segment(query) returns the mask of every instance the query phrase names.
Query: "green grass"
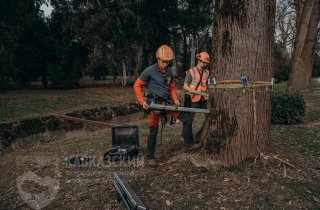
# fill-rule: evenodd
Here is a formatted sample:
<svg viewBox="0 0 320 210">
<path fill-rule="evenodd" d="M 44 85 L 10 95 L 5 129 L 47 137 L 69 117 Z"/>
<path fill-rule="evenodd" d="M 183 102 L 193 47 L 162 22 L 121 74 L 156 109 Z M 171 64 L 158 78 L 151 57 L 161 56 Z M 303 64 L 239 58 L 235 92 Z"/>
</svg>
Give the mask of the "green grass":
<svg viewBox="0 0 320 210">
<path fill-rule="evenodd" d="M 274 86 L 274 91 L 277 92 L 284 92 L 286 90 L 287 86 L 287 82 L 282 82 L 280 83 L 276 83 Z M 320 83 L 313 82 L 309 84 L 308 87 L 309 90 L 320 90 Z"/>
<path fill-rule="evenodd" d="M 47 115 L 51 113 L 67 113 L 76 110 L 106 106 L 113 106 L 116 104 L 122 104 L 136 101 L 135 100 L 132 87 L 120 88 L 114 88 L 88 88 L 69 90 L 36 90 L 14 91 L 9 91 L 0 95 L 0 122 L 20 120 L 35 117 Z"/>
<path fill-rule="evenodd" d="M 312 177 L 312 181 L 308 181 L 292 179 L 285 179 L 280 176 L 278 176 L 274 178 L 275 182 L 284 187 L 283 191 L 284 189 L 288 194 L 292 198 L 296 197 L 299 199 L 305 199 L 311 194 L 312 194 L 317 197 L 319 197 L 320 195 L 320 188 L 315 184 L 313 183 L 319 183 L 320 180 L 319 177 Z"/>
<path fill-rule="evenodd" d="M 302 125 L 295 125 L 293 126 L 273 126 L 273 132 L 278 136 L 276 140 L 279 141 L 283 141 L 283 139 L 287 139 L 288 145 L 289 146 L 298 146 L 302 152 L 306 153 L 313 156 L 320 158 L 320 125 L 314 127 L 308 128 L 307 128 Z"/>
<path fill-rule="evenodd" d="M 310 121 L 320 121 L 320 111 L 319 107 L 320 103 L 320 94 L 313 94 L 314 91 L 319 92 L 320 88 L 320 83 L 312 83 L 309 85 L 309 89 L 312 91 L 305 95 L 305 99 L 307 102 L 307 107 L 306 118 Z"/>
<path fill-rule="evenodd" d="M 306 116 L 306 118 L 312 121 L 319 121 L 320 119 L 320 110 L 318 109 L 307 109 Z"/>
<path fill-rule="evenodd" d="M 104 79 L 100 80 L 95 80 L 94 82 L 93 78 L 87 76 L 83 76 L 85 77 L 82 77 L 80 81 L 79 80 L 80 85 L 86 85 L 103 84 L 114 84 L 114 77 L 112 76 L 106 76 Z M 115 80 L 116 85 L 117 84 L 121 84 L 122 80 L 122 78 L 121 76 L 117 76 Z M 135 81 L 135 78 L 133 77 L 127 76 L 127 83 L 131 83 Z"/>
<path fill-rule="evenodd" d="M 320 90 L 320 83 L 313 82 L 309 84 L 308 87 L 310 90 Z"/>
<path fill-rule="evenodd" d="M 119 92 L 118 88 L 109 88 L 73 89 L 75 90 L 37 90 L 15 91 L 9 91 L 0 95 L 0 122 L 20 120 L 40 116 L 47 115 L 53 112 L 62 113 L 70 112 L 76 110 L 88 108 L 125 103 L 126 102 L 136 102 L 132 87 L 126 87 L 127 92 Z M 279 83 L 274 86 L 274 91 L 277 92 L 285 91 L 286 83 Z M 312 110 L 309 113 L 312 119 L 316 119 L 320 114 L 320 110 Z M 83 84 L 88 84 L 94 82 L 88 77 L 83 77 Z M 312 103 L 317 104 L 317 100 L 320 100 L 320 96 L 315 99 L 311 97 L 310 100 Z M 109 82 L 113 78 L 109 77 L 106 81 L 97 81 L 98 83 Z M 317 83 L 310 87 L 315 88 L 320 87 Z M 118 93 L 113 93 L 114 89 L 117 89 Z"/>
<path fill-rule="evenodd" d="M 256 194 L 252 197 L 255 201 L 258 205 L 259 203 L 260 209 L 271 209 L 275 208 L 275 206 L 272 201 L 273 201 L 273 195 L 270 193 L 259 193 L 261 194 Z"/>
<path fill-rule="evenodd" d="M 320 120 L 320 110 L 318 109 L 313 108 L 309 107 L 308 109 L 307 107 L 306 115 L 306 119 L 308 119 L 310 121 L 319 122 Z"/>
<path fill-rule="evenodd" d="M 278 92 L 285 92 L 285 91 L 287 87 L 287 83 L 285 82 L 281 82 L 283 83 L 278 83 L 274 85 L 273 90 L 273 91 Z"/>
<path fill-rule="evenodd" d="M 67 98 L 62 99 L 62 98 L 55 99 L 51 100 L 49 99 L 29 98 L 26 104 L 21 101 L 22 102 L 12 106 L 10 103 L 0 102 L 0 121 L 5 121 L 13 119 L 19 119 L 30 118 L 53 112 L 60 109 L 67 110 L 72 110 L 73 108 L 77 108 L 77 105 L 71 101 Z"/>
<path fill-rule="evenodd" d="M 227 168 L 228 171 L 236 173 L 243 173 L 246 168 L 251 164 L 254 162 L 254 158 L 247 158 L 238 165 L 236 166 L 234 166 Z"/>
</svg>

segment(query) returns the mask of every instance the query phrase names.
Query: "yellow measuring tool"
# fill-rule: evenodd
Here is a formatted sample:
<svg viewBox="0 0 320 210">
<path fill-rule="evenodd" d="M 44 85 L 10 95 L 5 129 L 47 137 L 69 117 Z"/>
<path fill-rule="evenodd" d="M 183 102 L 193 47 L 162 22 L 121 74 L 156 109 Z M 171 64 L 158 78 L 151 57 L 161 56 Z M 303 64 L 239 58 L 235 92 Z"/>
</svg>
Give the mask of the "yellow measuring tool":
<svg viewBox="0 0 320 210">
<path fill-rule="evenodd" d="M 212 89 L 233 89 L 242 88 L 246 89 L 247 88 L 266 87 L 272 87 L 274 84 L 274 79 L 272 79 L 271 82 L 258 81 L 254 82 L 246 81 L 248 82 L 244 83 L 243 80 L 224 80 L 216 82 L 213 80 L 214 82 L 209 84 L 209 88 Z"/>
</svg>

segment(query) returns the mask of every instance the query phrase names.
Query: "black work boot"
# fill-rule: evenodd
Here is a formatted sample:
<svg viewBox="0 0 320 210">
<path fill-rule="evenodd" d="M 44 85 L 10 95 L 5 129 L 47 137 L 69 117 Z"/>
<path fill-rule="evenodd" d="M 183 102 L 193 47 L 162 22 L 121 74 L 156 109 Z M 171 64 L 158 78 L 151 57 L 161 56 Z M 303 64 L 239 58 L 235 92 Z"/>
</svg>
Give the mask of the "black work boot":
<svg viewBox="0 0 320 210">
<path fill-rule="evenodd" d="M 154 168 L 159 166 L 158 161 L 157 163 L 156 159 L 146 159 L 145 162 L 145 166 L 149 167 L 153 167 Z"/>
<path fill-rule="evenodd" d="M 190 144 L 185 144 L 185 147 L 186 151 L 191 152 L 195 151 L 201 148 L 202 148 L 203 144 L 201 143 L 194 143 Z"/>
</svg>

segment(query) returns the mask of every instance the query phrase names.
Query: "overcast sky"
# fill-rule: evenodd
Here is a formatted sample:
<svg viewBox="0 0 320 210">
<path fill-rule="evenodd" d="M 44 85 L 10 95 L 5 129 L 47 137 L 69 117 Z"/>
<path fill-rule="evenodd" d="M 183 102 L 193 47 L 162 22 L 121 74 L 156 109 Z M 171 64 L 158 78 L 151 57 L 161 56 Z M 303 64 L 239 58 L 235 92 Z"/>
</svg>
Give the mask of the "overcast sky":
<svg viewBox="0 0 320 210">
<path fill-rule="evenodd" d="M 44 11 L 44 15 L 47 17 L 48 16 L 50 16 L 53 9 L 53 7 L 51 5 L 47 6 L 44 4 L 39 8 Z"/>
</svg>

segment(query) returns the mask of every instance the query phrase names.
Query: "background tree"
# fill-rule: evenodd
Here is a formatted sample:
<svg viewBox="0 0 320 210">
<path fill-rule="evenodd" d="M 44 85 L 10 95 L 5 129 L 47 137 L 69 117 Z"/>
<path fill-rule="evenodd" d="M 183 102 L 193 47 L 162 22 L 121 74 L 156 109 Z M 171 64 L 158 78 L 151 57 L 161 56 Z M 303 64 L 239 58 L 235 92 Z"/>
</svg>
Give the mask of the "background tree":
<svg viewBox="0 0 320 210">
<path fill-rule="evenodd" d="M 13 27 L 7 24 L 8 23 L 1 22 L 0 25 L 0 90 L 6 89 L 8 87 L 10 79 L 10 76 L 13 76 L 17 70 L 14 65 L 14 61 L 13 63 L 14 58 L 15 44 L 17 38 L 13 35 L 16 30 L 17 29 Z"/>
<path fill-rule="evenodd" d="M 265 0 L 258 1 L 252 0 L 239 0 L 235 1 L 225 0 L 215 0 L 214 45 L 215 53 L 211 73 L 218 81 L 222 80 L 237 79 L 244 75 L 248 76 L 250 80 L 261 81 L 270 81 L 273 75 L 274 65 L 273 57 L 274 39 L 275 1 Z M 244 93 L 238 89 L 233 89 L 229 91 L 218 91 L 211 93 L 211 97 L 209 103 L 211 112 L 207 117 L 198 136 L 204 144 L 203 149 L 194 156 L 194 160 L 201 164 L 219 163 L 226 165 L 233 165 L 238 163 L 249 157 L 255 157 L 261 152 L 265 151 L 270 137 L 271 111 L 270 98 L 271 94 L 263 89 L 257 89 L 257 92 L 247 91 Z"/>
<path fill-rule="evenodd" d="M 182 70 L 183 72 L 190 68 L 190 63 L 191 55 L 190 57 L 191 49 L 192 41 L 193 41 L 197 52 L 204 51 L 211 52 L 212 41 L 212 37 L 210 32 L 212 29 L 211 27 L 213 19 L 213 1 L 209 0 L 202 1 L 188 0 L 179 0 L 178 3 L 179 4 L 178 8 L 179 14 L 178 18 L 177 31 L 179 35 L 180 39 L 181 47 L 175 50 L 181 53 Z"/>
<path fill-rule="evenodd" d="M 287 51 L 290 55 L 293 50 L 294 40 L 295 42 L 296 28 L 296 24 L 298 16 L 298 12 L 296 11 L 296 7 L 294 3 L 295 0 L 277 0 L 276 10 L 275 31 L 275 41 L 277 44 L 276 48 L 282 51 Z"/>
<path fill-rule="evenodd" d="M 51 59 L 48 72 L 48 77 L 51 82 L 53 86 L 65 88 L 71 88 L 77 86 L 84 70 L 88 62 L 88 51 L 87 47 L 81 40 L 82 37 L 77 34 L 76 31 L 77 28 L 83 26 L 84 22 L 80 15 L 78 16 L 77 10 L 73 8 L 73 2 L 59 0 L 50 1 L 54 9 L 52 13 L 52 16 L 49 22 L 50 30 L 51 34 L 53 38 L 52 52 Z M 79 21 L 77 23 L 73 17 L 77 16 Z"/>
<path fill-rule="evenodd" d="M 48 84 L 56 86 L 72 87 L 76 86 L 83 72 L 92 69 L 98 60 L 106 63 L 115 76 L 124 76 L 134 71 L 135 78 L 147 66 L 155 62 L 155 50 L 164 43 L 171 45 L 175 52 L 179 68 L 183 64 L 181 73 L 189 67 L 191 40 L 195 40 L 197 51 L 203 50 L 210 51 L 212 18 L 212 1 L 208 0 L 203 1 L 187 0 L 166 0 L 162 1 L 150 0 L 124 0 L 118 1 L 108 0 L 104 1 L 98 0 L 43 0 L 21 1 L 15 0 L 8 2 L 1 0 L 1 38 L 0 42 L 1 64 L 0 80 L 8 83 L 12 80 L 17 82 L 21 86 L 25 86 L 41 77 L 44 87 Z M 43 3 L 49 4 L 54 8 L 49 18 L 45 18 L 40 8 Z M 123 80 L 123 84 L 127 83 Z"/>
<path fill-rule="evenodd" d="M 297 31 L 296 39 L 294 47 L 294 52 L 292 58 L 292 66 L 291 71 L 289 76 L 288 87 L 288 91 L 294 92 L 297 91 L 301 92 L 306 90 L 309 82 L 311 78 L 313 66 L 315 48 L 315 44 L 317 36 L 317 32 L 319 17 L 319 0 L 307 0 L 303 3 L 303 7 L 299 21 Z"/>
<path fill-rule="evenodd" d="M 138 1 L 105 1 L 95 0 L 90 3 L 90 8 L 94 8 L 95 2 L 98 7 L 97 11 L 92 13 L 104 20 L 105 24 L 94 21 L 90 22 L 95 24 L 87 24 L 94 29 L 96 22 L 108 30 L 101 34 L 99 30 L 95 30 L 95 36 L 99 36 L 103 46 L 102 50 L 106 52 L 107 62 L 113 64 L 119 75 L 123 74 L 123 65 L 121 60 L 124 60 L 128 70 L 134 70 L 135 76 L 147 66 L 155 62 L 155 58 L 154 53 L 159 46 L 164 43 L 171 44 L 176 54 L 177 62 L 186 58 L 189 62 L 189 51 L 190 39 L 193 35 L 199 38 L 198 50 L 207 50 L 208 43 L 211 43 L 210 35 L 208 28 L 211 27 L 212 15 L 212 2 L 208 0 L 199 2 L 190 0 L 158 1 L 148 1 L 144 0 Z M 185 37 L 184 41 L 181 37 Z"/>
<path fill-rule="evenodd" d="M 19 86 L 23 87 L 29 85 L 31 81 L 36 80 L 41 75 L 44 86 L 46 86 L 47 65 L 48 61 L 48 52 L 50 52 L 50 42 L 48 42 L 50 35 L 46 24 L 41 17 L 35 16 L 28 18 L 28 22 L 25 23 L 23 28 L 16 43 L 18 47 L 15 52 L 14 63 L 18 71 L 14 78 L 18 81 Z"/>
<path fill-rule="evenodd" d="M 281 82 L 288 81 L 289 73 L 289 72 L 291 68 L 290 56 L 286 49 L 282 47 L 280 47 L 276 44 L 274 52 L 275 64 L 274 78 L 278 81 L 276 82 Z"/>
<path fill-rule="evenodd" d="M 0 82 L 3 87 L 12 79 L 22 86 L 29 84 L 31 80 L 46 71 L 43 67 L 46 66 L 46 42 L 45 38 L 48 34 L 43 15 L 39 10 L 41 5 L 47 1 L 43 0 L 33 0 L 29 1 L 25 0 L 17 1 L 19 0 L 8 1 L 0 0 L 0 32 L 1 30 L 0 49 L 1 56 L 0 63 L 0 80 L 3 82 Z"/>
</svg>

